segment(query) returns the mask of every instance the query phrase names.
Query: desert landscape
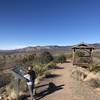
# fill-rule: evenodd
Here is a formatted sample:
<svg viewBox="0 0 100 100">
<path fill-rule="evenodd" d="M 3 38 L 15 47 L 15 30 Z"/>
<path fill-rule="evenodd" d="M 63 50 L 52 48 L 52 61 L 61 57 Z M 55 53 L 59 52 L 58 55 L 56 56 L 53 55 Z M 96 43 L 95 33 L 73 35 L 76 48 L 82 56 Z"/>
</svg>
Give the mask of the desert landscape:
<svg viewBox="0 0 100 100">
<path fill-rule="evenodd" d="M 0 91 L 2 100 L 12 100 L 16 99 L 17 93 L 16 89 L 14 89 L 16 86 L 14 84 L 15 79 L 14 78 L 15 76 L 11 73 L 10 72 L 11 69 L 17 67 L 15 66 L 19 66 L 20 69 L 25 70 L 26 70 L 27 66 L 32 65 L 37 74 L 37 79 L 38 83 L 36 85 L 36 92 L 37 92 L 36 96 L 36 100 L 41 100 L 39 99 L 48 100 L 49 98 L 53 98 L 50 100 L 63 100 L 67 99 L 76 100 L 82 100 L 90 98 L 92 100 L 99 100 L 100 98 L 100 80 L 99 76 L 100 68 L 100 58 L 99 54 L 100 50 L 100 46 L 99 43 L 97 44 L 90 44 L 90 46 L 92 46 L 95 48 L 92 53 L 93 61 L 89 66 L 83 66 L 73 65 L 73 61 L 72 63 L 73 58 L 72 47 L 74 46 L 68 46 L 63 47 L 57 46 L 34 47 L 30 47 L 18 50 L 5 51 L 1 51 L 0 58 L 2 62 L 0 68 L 1 68 L 0 77 Z M 28 94 L 25 86 L 26 82 L 22 80 L 22 86 L 20 82 L 19 87 L 20 85 L 19 94 L 19 99 L 17 100 L 27 100 L 31 98 L 27 97 Z M 50 84 L 51 82 L 51 86 L 50 88 Z M 89 68 L 90 66 L 91 70 Z M 9 92 L 10 90 L 10 94 Z"/>
<path fill-rule="evenodd" d="M 0 100 L 100 100 L 100 0 L 0 0 Z"/>
</svg>

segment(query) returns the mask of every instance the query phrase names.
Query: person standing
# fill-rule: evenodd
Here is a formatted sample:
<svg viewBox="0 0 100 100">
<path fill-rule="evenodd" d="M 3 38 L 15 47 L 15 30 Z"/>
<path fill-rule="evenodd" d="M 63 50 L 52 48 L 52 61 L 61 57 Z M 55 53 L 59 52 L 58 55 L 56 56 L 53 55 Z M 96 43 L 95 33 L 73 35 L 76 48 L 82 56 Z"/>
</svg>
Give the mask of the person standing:
<svg viewBox="0 0 100 100">
<path fill-rule="evenodd" d="M 33 100 L 35 100 L 34 96 L 32 95 L 36 93 L 34 93 L 34 88 L 35 86 L 34 85 L 36 77 L 36 75 L 35 71 L 34 71 L 32 66 L 29 66 L 27 70 L 27 74 L 23 76 L 25 77 L 27 81 L 27 85 L 29 90 L 30 95 L 32 99 Z"/>
</svg>

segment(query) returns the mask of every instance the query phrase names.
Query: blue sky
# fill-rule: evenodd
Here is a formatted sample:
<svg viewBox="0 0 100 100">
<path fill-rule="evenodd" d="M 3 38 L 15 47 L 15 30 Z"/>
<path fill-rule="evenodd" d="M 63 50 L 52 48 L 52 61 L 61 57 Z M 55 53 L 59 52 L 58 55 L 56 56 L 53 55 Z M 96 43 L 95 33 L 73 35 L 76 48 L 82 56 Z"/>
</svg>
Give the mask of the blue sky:
<svg viewBox="0 0 100 100">
<path fill-rule="evenodd" d="M 20 48 L 28 46 L 45 45 L 71 45 L 76 44 L 81 42 L 92 43 L 100 43 L 100 0 L 0 0 L 0 49 L 9 49 Z"/>
</svg>

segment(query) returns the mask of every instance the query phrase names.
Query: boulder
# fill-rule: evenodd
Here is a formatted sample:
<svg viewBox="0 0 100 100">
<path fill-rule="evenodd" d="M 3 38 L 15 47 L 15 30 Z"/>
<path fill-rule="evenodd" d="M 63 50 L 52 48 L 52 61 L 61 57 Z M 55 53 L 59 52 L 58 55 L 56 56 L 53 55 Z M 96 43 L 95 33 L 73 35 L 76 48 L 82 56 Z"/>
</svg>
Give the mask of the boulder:
<svg viewBox="0 0 100 100">
<path fill-rule="evenodd" d="M 79 80 L 83 81 L 87 76 L 89 73 L 90 72 L 86 69 L 81 67 L 74 67 L 74 69 L 72 71 L 72 77 L 78 80 Z"/>
<path fill-rule="evenodd" d="M 100 73 L 98 73 L 90 72 L 84 80 L 84 82 L 86 82 L 90 85 L 95 88 L 99 88 L 100 86 Z"/>
</svg>

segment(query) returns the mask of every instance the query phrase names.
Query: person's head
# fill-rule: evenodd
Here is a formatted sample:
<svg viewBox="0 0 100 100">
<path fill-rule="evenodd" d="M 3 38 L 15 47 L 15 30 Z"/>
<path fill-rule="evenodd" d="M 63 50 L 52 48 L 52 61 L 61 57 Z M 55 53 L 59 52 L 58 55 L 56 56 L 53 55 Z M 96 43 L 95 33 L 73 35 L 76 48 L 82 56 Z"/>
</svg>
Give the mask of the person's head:
<svg viewBox="0 0 100 100">
<path fill-rule="evenodd" d="M 28 66 L 28 71 L 30 71 L 34 68 L 32 66 Z"/>
</svg>

